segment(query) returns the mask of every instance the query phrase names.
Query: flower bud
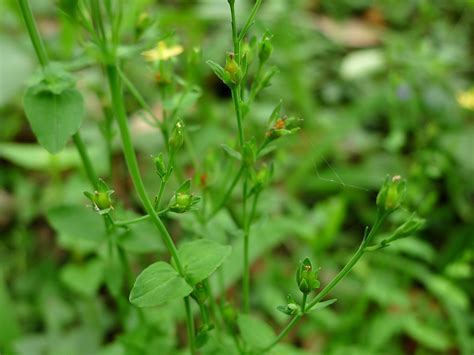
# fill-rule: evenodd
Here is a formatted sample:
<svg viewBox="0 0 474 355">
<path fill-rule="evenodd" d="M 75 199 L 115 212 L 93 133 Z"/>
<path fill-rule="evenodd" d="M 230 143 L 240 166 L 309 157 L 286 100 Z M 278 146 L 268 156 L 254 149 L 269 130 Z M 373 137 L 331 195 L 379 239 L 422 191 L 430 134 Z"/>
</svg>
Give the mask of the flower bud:
<svg viewBox="0 0 474 355">
<path fill-rule="evenodd" d="M 97 185 L 99 191 L 95 191 L 92 193 L 86 191 L 84 194 L 93 204 L 94 211 L 100 214 L 106 214 L 110 212 L 113 208 L 111 196 L 114 192 L 114 191 L 110 189 L 105 182 L 100 178 Z"/>
<path fill-rule="evenodd" d="M 183 193 L 179 192 L 174 195 L 174 196 L 170 205 L 169 209 L 173 212 L 179 213 L 183 213 L 189 210 L 191 206 L 192 200 L 192 195 L 188 193 Z"/>
<path fill-rule="evenodd" d="M 319 287 L 320 283 L 317 279 L 318 271 L 313 271 L 311 261 L 306 257 L 299 265 L 296 274 L 296 278 L 297 284 L 299 288 L 302 293 L 306 294 L 310 292 Z"/>
<path fill-rule="evenodd" d="M 184 142 L 184 131 L 183 133 L 184 124 L 180 119 L 176 124 L 173 130 L 169 139 L 169 145 L 171 150 L 176 151 L 180 149 Z"/>
<path fill-rule="evenodd" d="M 154 158 L 155 168 L 155 170 L 158 176 L 160 176 L 160 178 L 163 178 L 167 173 L 166 165 L 165 165 L 162 152 L 159 155 Z"/>
<path fill-rule="evenodd" d="M 393 241 L 407 237 L 411 235 L 421 228 L 425 224 L 425 219 L 419 218 L 414 212 L 407 220 L 394 231 L 390 238 L 385 241 L 387 243 L 393 242 Z"/>
<path fill-rule="evenodd" d="M 381 211 L 389 213 L 399 208 L 402 201 L 404 197 L 406 190 L 406 181 L 402 179 L 400 175 L 396 175 L 391 178 L 387 176 L 382 187 L 381 188 L 376 200 L 376 204 Z"/>
<path fill-rule="evenodd" d="M 226 59 L 226 63 L 224 69 L 224 71 L 227 75 L 231 83 L 236 85 L 240 83 L 241 77 L 241 70 L 238 64 L 235 60 L 235 57 L 233 53 L 229 53 Z"/>
<path fill-rule="evenodd" d="M 256 144 L 254 140 L 251 140 L 244 143 L 242 156 L 243 162 L 247 167 L 252 167 L 254 164 L 256 160 L 257 153 L 257 149 Z"/>
<path fill-rule="evenodd" d="M 271 43 L 271 36 L 267 31 L 263 36 L 259 44 L 258 53 L 259 60 L 262 64 L 266 62 L 269 58 L 273 50 L 273 47 Z"/>
</svg>

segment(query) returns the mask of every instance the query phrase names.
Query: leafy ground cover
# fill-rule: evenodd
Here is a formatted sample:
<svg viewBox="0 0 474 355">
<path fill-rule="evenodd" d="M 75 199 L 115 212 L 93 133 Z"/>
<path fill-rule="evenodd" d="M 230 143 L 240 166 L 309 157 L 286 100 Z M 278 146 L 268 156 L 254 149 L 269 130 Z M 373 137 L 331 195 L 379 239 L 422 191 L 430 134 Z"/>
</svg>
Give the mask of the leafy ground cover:
<svg viewBox="0 0 474 355">
<path fill-rule="evenodd" d="M 301 0 L 181 2 L 175 1 L 31 1 L 32 18 L 28 18 L 27 0 L 1 2 L 0 181 L 0 354 L 240 354 L 244 353 L 307 354 L 471 354 L 473 341 L 472 282 L 474 219 L 473 207 L 474 139 L 474 3 L 470 1 L 319 1 Z"/>
</svg>

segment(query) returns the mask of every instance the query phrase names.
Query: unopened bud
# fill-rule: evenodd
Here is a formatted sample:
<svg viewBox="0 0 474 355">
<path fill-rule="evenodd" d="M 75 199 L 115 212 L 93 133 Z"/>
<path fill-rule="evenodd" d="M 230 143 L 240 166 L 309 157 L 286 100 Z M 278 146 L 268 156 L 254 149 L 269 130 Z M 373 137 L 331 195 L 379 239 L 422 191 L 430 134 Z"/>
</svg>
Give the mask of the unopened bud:
<svg viewBox="0 0 474 355">
<path fill-rule="evenodd" d="M 183 130 L 184 128 L 184 124 L 180 119 L 176 124 L 173 130 L 169 139 L 169 145 L 171 150 L 176 151 L 180 149 L 184 142 L 184 134 Z"/>
<path fill-rule="evenodd" d="M 238 64 L 235 60 L 235 57 L 233 53 L 229 53 L 226 59 L 226 63 L 224 69 L 225 72 L 230 80 L 231 83 L 236 85 L 240 83 L 241 77 L 241 70 Z"/>
<path fill-rule="evenodd" d="M 405 195 L 406 189 L 406 181 L 402 179 L 400 175 L 396 175 L 391 178 L 387 176 L 383 184 L 377 197 L 376 203 L 379 208 L 380 209 L 385 212 L 392 212 L 400 207 L 402 201 Z"/>
</svg>

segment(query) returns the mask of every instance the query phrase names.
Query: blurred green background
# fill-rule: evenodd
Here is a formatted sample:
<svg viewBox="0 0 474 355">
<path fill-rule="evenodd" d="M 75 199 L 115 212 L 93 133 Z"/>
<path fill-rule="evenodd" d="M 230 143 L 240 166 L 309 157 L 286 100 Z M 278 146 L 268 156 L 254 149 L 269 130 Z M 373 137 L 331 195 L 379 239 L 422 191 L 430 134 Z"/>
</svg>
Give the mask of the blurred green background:
<svg viewBox="0 0 474 355">
<path fill-rule="evenodd" d="M 301 132 L 276 144 L 274 181 L 261 198 L 258 223 L 252 228 L 252 308 L 278 330 L 285 324 L 286 317 L 275 310 L 288 293 L 295 292 L 294 273 L 298 260 L 309 255 L 321 269 L 322 284 L 334 276 L 358 245 L 365 225 L 373 223 L 376 193 L 386 174 L 401 175 L 408 180 L 407 210 L 414 210 L 427 220 L 424 230 L 382 251 L 366 256 L 332 294 L 339 302 L 304 319 L 287 340 L 289 354 L 473 354 L 474 315 L 471 306 L 474 290 L 472 271 L 474 253 L 474 0 L 337 0 L 265 0 L 251 33 L 259 37 L 268 29 L 273 35 L 274 52 L 271 61 L 280 70 L 269 87 L 257 101 L 247 121 L 248 131 L 265 133 L 266 119 L 281 98 L 285 112 L 303 119 Z M 157 347 L 165 355 L 181 344 L 184 327 L 172 327 L 180 312 L 173 306 L 151 311 L 149 325 L 156 331 L 137 331 L 137 319 L 130 319 L 117 329 L 117 315 L 94 264 L 87 261 L 96 244 L 83 223 L 85 239 L 76 238 L 82 232 L 51 224 L 51 211 L 64 205 L 82 222 L 94 219 L 81 192 L 90 189 L 73 146 L 53 157 L 37 144 L 22 110 L 22 91 L 38 66 L 15 0 L 0 2 L 0 313 L 0 354 L 156 354 Z M 204 62 L 210 58 L 221 63 L 232 46 L 227 2 L 223 0 L 177 1 L 125 1 L 124 42 L 132 44 L 144 12 L 156 23 L 154 30 L 145 34 L 143 43 L 155 43 L 161 38 L 171 39 L 185 49 L 172 65 L 194 85 L 180 114 L 187 125 L 196 156 L 183 153 L 178 159 L 184 175 L 193 177 L 189 162 L 196 158 L 212 187 L 227 179 L 225 166 L 232 166 L 220 145 L 236 141 L 235 119 L 229 93 Z M 140 211 L 121 154 L 118 133 L 112 142 L 113 159 L 108 159 L 100 127 L 104 126 L 103 100 L 107 100 L 101 73 L 83 53 L 90 54 L 90 48 L 77 45 L 83 38 L 51 1 L 30 1 L 52 60 L 66 62 L 75 73 L 87 107 L 87 118 L 81 130 L 99 175 L 107 178 L 122 206 Z M 164 149 L 159 131 L 145 124 L 132 97 L 126 95 L 135 142 L 147 186 L 154 192 L 156 178 L 149 156 Z M 213 233 L 230 242 L 240 242 L 229 216 L 221 215 L 203 232 L 191 215 L 166 221 L 178 239 L 194 233 Z M 154 109 L 161 109 L 154 72 L 139 55 L 128 58 L 124 69 Z M 144 231 L 150 247 L 138 251 L 131 240 L 124 248 L 131 253 L 136 270 L 164 254 L 164 248 Z M 230 298 L 241 270 L 234 257 L 223 268 Z M 237 0 L 237 17 L 247 15 L 252 2 Z M 404 210 L 390 218 L 393 226 L 406 217 Z"/>
</svg>

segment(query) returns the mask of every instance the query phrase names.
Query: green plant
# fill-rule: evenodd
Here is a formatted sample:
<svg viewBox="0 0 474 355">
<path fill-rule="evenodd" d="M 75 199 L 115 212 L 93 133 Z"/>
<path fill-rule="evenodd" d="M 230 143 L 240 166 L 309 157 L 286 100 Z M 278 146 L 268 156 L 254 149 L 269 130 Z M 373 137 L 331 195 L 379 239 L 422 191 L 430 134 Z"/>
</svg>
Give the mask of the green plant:
<svg viewBox="0 0 474 355">
<path fill-rule="evenodd" d="M 113 190 L 97 176 L 79 132 L 84 116 L 83 101 L 79 91 L 74 88 L 74 79 L 65 66 L 51 63 L 38 32 L 27 0 L 20 0 L 19 4 L 41 67 L 35 82 L 27 89 L 24 99 L 25 112 L 39 143 L 51 153 L 56 153 L 63 149 L 71 135 L 93 190 L 84 193 L 103 222 L 105 230 L 97 226 L 97 238 L 103 237 L 107 245 L 105 257 L 101 250 L 81 269 L 70 268 L 64 273 L 66 281 L 81 289 L 72 279 L 79 279 L 78 274 L 93 278 L 99 268 L 103 267 L 106 285 L 120 312 L 121 322 L 125 324 L 131 307 L 125 300 L 124 291 L 129 291 L 129 303 L 140 308 L 159 306 L 175 299 L 183 299 L 187 330 L 187 344 L 191 353 L 196 353 L 213 335 L 232 338 L 238 353 L 268 352 L 278 344 L 304 315 L 330 306 L 335 300 L 322 300 L 346 276 L 365 253 L 387 247 L 393 241 L 411 235 L 422 225 L 422 221 L 413 216 L 407 220 L 387 239 L 375 241 L 380 229 L 390 214 L 400 208 L 405 192 L 405 181 L 398 176 L 386 179 L 377 198 L 377 213 L 372 228 L 366 228 L 360 247 L 339 273 L 313 299 L 310 294 L 321 285 L 310 260 L 305 258 L 297 268 L 296 282 L 302 297 L 300 304 L 289 296 L 287 305 L 277 308 L 293 318 L 278 336 L 274 336 L 270 326 L 251 314 L 250 251 L 251 227 L 257 216 L 259 197 L 272 180 L 272 144 L 277 138 L 297 133 L 299 120 L 282 115 L 282 102 L 277 103 L 269 118 L 267 130 L 258 137 L 248 137 L 246 123 L 254 102 L 277 71 L 267 63 L 272 51 L 271 35 L 266 31 L 260 39 L 246 39 L 262 1 L 257 0 L 243 26 L 239 32 L 235 10 L 235 1 L 229 0 L 232 34 L 233 52 L 226 54 L 224 67 L 213 61 L 207 62 L 217 76 L 230 89 L 237 125 L 237 147 L 224 146 L 225 152 L 239 164 L 234 176 L 224 182 L 227 186 L 222 196 L 216 200 L 208 193 L 209 204 L 197 211 L 201 199 L 191 192 L 191 180 L 185 180 L 176 162 L 184 146 L 192 152 L 192 144 L 186 134 L 186 127 L 179 117 L 180 105 L 191 89 L 191 82 L 183 82 L 167 59 L 180 51 L 179 47 L 167 48 L 161 41 L 155 49 L 143 53 L 156 65 L 159 76 L 159 93 L 165 107 L 163 120 L 156 118 L 138 90 L 122 69 L 122 62 L 143 50 L 132 47 L 121 51 L 121 34 L 123 3 L 101 2 L 96 0 L 62 3 L 62 9 L 76 25 L 82 27 L 89 38 L 94 61 L 102 70 L 107 80 L 111 114 L 118 126 L 128 171 L 145 214 L 131 219 L 118 220 L 114 211 L 121 208 L 113 199 Z M 243 267 L 240 312 L 217 296 L 209 279 L 230 255 L 231 247 L 206 238 L 195 239 L 177 246 L 162 218 L 168 214 L 196 213 L 202 228 L 209 225 L 222 209 L 228 208 L 228 202 L 236 188 L 241 188 L 240 213 L 232 212 L 241 230 Z M 125 87 L 149 115 L 152 123 L 161 130 L 165 149 L 153 158 L 160 188 L 153 202 L 143 182 L 133 144 L 124 99 Z M 147 220 L 152 222 L 171 258 L 170 262 L 158 261 L 148 266 L 134 279 L 122 239 L 134 226 Z M 49 211 L 49 221 L 58 229 L 69 227 L 64 221 L 73 217 L 74 211 L 58 208 Z M 163 196 L 174 175 L 179 184 L 166 207 L 162 208 Z M 200 315 L 200 326 L 196 332 L 191 299 L 197 303 Z M 104 140 L 111 146 L 112 134 L 104 128 Z M 97 291 L 97 284 L 83 292 L 90 295 Z M 142 320 L 145 316 L 143 312 L 137 311 Z M 176 88 L 184 86 L 183 93 Z"/>
</svg>

